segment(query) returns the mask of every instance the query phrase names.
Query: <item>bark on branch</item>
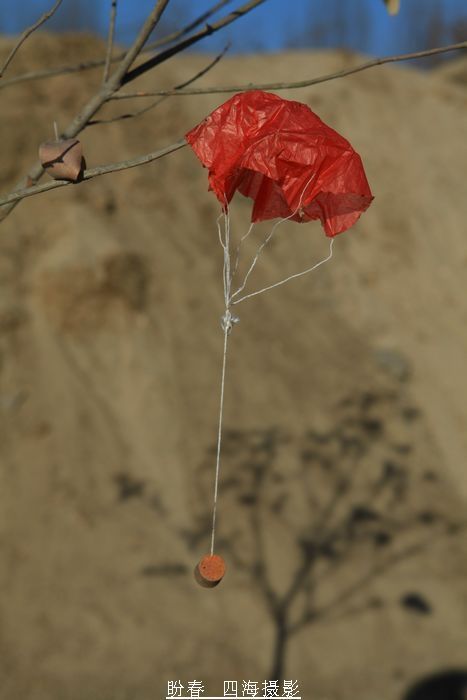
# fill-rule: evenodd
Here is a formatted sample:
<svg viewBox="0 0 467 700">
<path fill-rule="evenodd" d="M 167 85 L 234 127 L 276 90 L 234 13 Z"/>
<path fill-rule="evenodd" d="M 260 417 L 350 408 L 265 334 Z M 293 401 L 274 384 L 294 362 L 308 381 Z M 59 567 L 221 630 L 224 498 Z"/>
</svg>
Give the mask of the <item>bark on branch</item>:
<svg viewBox="0 0 467 700">
<path fill-rule="evenodd" d="M 267 0 L 252 0 L 242 5 L 236 10 L 212 25 L 206 25 L 204 29 L 177 43 L 131 71 L 132 65 L 142 51 L 150 35 L 158 23 L 170 0 L 158 0 L 149 14 L 135 41 L 122 59 L 118 67 L 95 95 L 88 102 L 61 134 L 62 138 L 73 138 L 79 134 L 111 96 L 117 92 L 123 84 L 129 82 L 147 71 L 209 35 L 232 23 Z M 38 160 L 28 174 L 16 187 L 14 191 L 30 189 L 29 184 L 38 182 L 44 171 L 41 164 Z M 16 205 L 24 197 L 16 197 L 8 204 L 4 206 L 0 218 L 0 222 L 6 218 Z M 218 8 L 227 2 L 223 0 L 214 6 Z"/>
<path fill-rule="evenodd" d="M 0 207 L 6 206 L 28 197 L 55 189 L 70 185 L 75 185 L 99 176 L 128 169 L 149 163 L 167 155 L 186 146 L 187 142 L 183 139 L 175 143 L 153 152 L 136 158 L 84 170 L 81 179 L 76 183 L 66 180 L 56 180 L 33 186 L 22 189 L 0 198 Z"/>
<path fill-rule="evenodd" d="M 123 92 L 113 95 L 110 99 L 115 100 L 135 98 L 137 97 L 202 95 L 240 92 L 254 89 L 269 90 L 299 89 L 348 76 L 378 66 L 391 63 L 413 60 L 455 51 L 467 49 L 467 41 L 417 52 L 372 59 L 359 65 L 314 78 L 290 82 L 254 83 L 216 87 L 133 92 L 133 93 Z"/>
<path fill-rule="evenodd" d="M 76 64 L 61 66 L 54 68 L 35 71 L 17 75 L 5 80 L 0 83 L 0 89 L 23 82 L 32 81 L 54 77 L 61 75 L 90 70 L 100 67 L 105 66 L 106 59 L 95 59 L 97 60 L 82 61 Z M 233 0 L 220 0 L 188 24 L 180 29 L 146 45 L 141 54 L 144 54 L 152 52 L 176 41 L 187 35 L 203 23 L 208 21 L 212 16 L 225 6 L 233 2 Z M 111 57 L 110 64 L 112 64 L 122 60 L 126 52 L 118 53 Z"/>
</svg>

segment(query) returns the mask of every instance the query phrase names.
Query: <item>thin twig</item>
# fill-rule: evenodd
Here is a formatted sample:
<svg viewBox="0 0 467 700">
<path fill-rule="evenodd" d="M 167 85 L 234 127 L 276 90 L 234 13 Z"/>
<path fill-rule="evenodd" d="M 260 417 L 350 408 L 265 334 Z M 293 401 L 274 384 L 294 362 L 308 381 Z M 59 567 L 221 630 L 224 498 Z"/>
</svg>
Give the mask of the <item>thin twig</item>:
<svg viewBox="0 0 467 700">
<path fill-rule="evenodd" d="M 158 0 L 155 4 L 133 44 L 128 50 L 118 67 L 108 80 L 75 117 L 61 135 L 65 138 L 72 138 L 82 131 L 90 120 L 114 92 L 120 88 L 123 78 L 142 49 L 151 33 L 159 21 L 170 0 Z M 15 192 L 29 188 L 31 184 L 35 184 L 43 174 L 44 170 L 40 161 L 36 161 L 29 173 L 15 188 Z M 22 198 L 13 198 L 9 205 L 5 206 L 0 217 L 0 222 L 4 220 Z"/>
<path fill-rule="evenodd" d="M 126 53 L 119 66 L 116 72 L 116 79 L 113 81 L 115 88 L 119 87 L 125 76 L 126 79 L 129 69 L 142 50 L 152 32 L 159 22 L 170 1 L 171 0 L 158 0 L 147 18 L 134 43 Z"/>
<path fill-rule="evenodd" d="M 204 28 L 198 32 L 177 43 L 144 62 L 132 70 L 128 71 L 123 80 L 123 85 L 131 82 L 156 66 L 159 65 L 194 44 L 226 27 L 247 14 L 267 1 L 265 0 L 250 0 L 229 14 L 212 24 L 206 24 Z"/>
<path fill-rule="evenodd" d="M 235 0 L 219 0 L 210 8 L 204 12 L 180 30 L 174 32 L 153 43 L 152 45 L 152 49 L 159 48 L 163 45 L 166 45 L 175 41 L 185 36 L 205 22 L 207 22 L 214 14 L 227 5 L 232 3 Z"/>
<path fill-rule="evenodd" d="M 102 175 L 132 168 L 151 162 L 165 156 L 186 146 L 187 142 L 183 139 L 175 143 L 156 151 L 133 159 L 96 167 L 84 171 L 78 183 L 65 180 L 56 180 L 22 189 L 0 198 L 0 207 L 9 205 L 27 197 L 72 184 L 78 184 Z"/>
<path fill-rule="evenodd" d="M 59 66 L 55 68 L 29 72 L 15 76 L 0 83 L 0 89 L 23 82 L 39 80 L 66 74 L 85 71 L 104 66 L 105 64 L 105 59 L 84 61 L 77 64 L 65 66 Z M 185 36 L 191 31 L 195 29 L 223 7 L 234 0 L 220 0 L 209 9 L 183 28 L 152 42 L 145 47 L 141 54 L 146 54 L 173 42 Z M 112 56 L 110 60 L 110 64 L 118 62 L 122 60 L 126 53 L 125 51 Z"/>
<path fill-rule="evenodd" d="M 0 90 L 16 84 L 43 79 L 50 78 L 62 75 L 78 72 L 82 72 L 104 66 L 106 59 L 97 59 L 95 60 L 83 61 L 74 65 L 64 66 L 59 66 L 55 68 L 33 71 L 15 76 L 7 80 L 3 80 L 0 84 Z M 125 54 L 121 53 L 111 58 L 111 63 L 115 63 L 122 59 Z"/>
<path fill-rule="evenodd" d="M 128 99 L 136 97 L 170 96 L 177 95 L 197 95 L 241 92 L 254 89 L 267 90 L 278 90 L 303 88 L 344 77 L 363 71 L 370 68 L 390 63 L 413 60 L 454 51 L 467 49 L 467 41 L 455 44 L 417 52 L 373 59 L 353 67 L 314 78 L 300 81 L 257 84 L 251 83 L 244 85 L 236 85 L 217 87 L 196 88 L 188 90 L 165 90 L 129 93 L 119 93 L 113 96 L 112 99 Z"/>
<path fill-rule="evenodd" d="M 109 74 L 114 41 L 117 10 L 117 0 L 111 0 L 111 6 L 109 23 L 109 27 L 107 47 L 104 70 L 103 79 L 104 84 L 108 80 Z"/>
<path fill-rule="evenodd" d="M 88 126 L 112 123 L 131 118 L 137 117 L 155 108 L 169 97 L 163 96 L 140 110 L 119 115 L 115 117 L 107 119 L 91 120 L 88 122 Z M 224 48 L 210 63 L 189 79 L 174 88 L 175 90 L 183 88 L 193 83 L 212 69 L 223 57 L 231 45 L 229 42 Z M 109 98 L 111 101 L 112 97 Z"/>
<path fill-rule="evenodd" d="M 208 25 L 198 33 L 162 52 L 149 62 L 144 63 L 131 71 L 130 67 L 142 50 L 153 30 L 159 21 L 170 0 L 158 0 L 139 33 L 134 43 L 126 53 L 119 66 L 95 95 L 88 102 L 62 133 L 63 138 L 73 138 L 85 128 L 89 122 L 102 106 L 121 86 L 170 58 L 186 48 L 228 25 L 260 5 L 267 0 L 251 0 L 232 13 L 212 25 Z M 15 192 L 28 188 L 39 180 L 45 170 L 38 160 L 28 174 L 15 188 Z M 0 218 L 0 222 L 4 220 L 23 197 L 16 197 L 12 202 L 4 207 Z"/>
<path fill-rule="evenodd" d="M 25 30 L 23 32 L 15 45 L 8 55 L 6 60 L 0 70 L 0 78 L 1 78 L 17 52 L 21 46 L 29 36 L 48 20 L 49 20 L 61 4 L 63 0 L 56 0 L 55 4 L 37 20 L 37 22 Z"/>
</svg>

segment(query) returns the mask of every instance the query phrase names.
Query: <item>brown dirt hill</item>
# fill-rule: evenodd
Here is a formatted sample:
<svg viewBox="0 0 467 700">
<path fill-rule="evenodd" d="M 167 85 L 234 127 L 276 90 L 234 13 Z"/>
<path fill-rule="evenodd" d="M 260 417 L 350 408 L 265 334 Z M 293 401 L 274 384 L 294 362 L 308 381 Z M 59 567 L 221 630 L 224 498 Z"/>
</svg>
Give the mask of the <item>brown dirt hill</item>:
<svg viewBox="0 0 467 700">
<path fill-rule="evenodd" d="M 465 90 L 434 75 L 395 67 L 378 69 L 283 96 L 304 101 L 351 141 L 363 158 L 376 201 L 354 229 L 336 240 L 334 260 L 312 275 L 244 303 L 232 335 L 225 412 L 227 444 L 219 506 L 219 544 L 229 564 L 226 579 L 214 592 L 196 588 L 190 569 L 207 548 L 222 334 L 221 254 L 216 231 L 217 204 L 206 188 L 206 173 L 187 148 L 153 164 L 25 200 L 3 224 L 0 239 L 0 461 L 1 499 L 0 698 L 30 700 L 160 698 L 169 679 L 202 679 L 212 695 L 230 678 L 265 680 L 270 669 L 275 627 L 262 581 L 248 575 L 247 561 L 266 559 L 269 584 L 280 593 L 289 584 L 288 575 L 305 551 L 303 537 L 344 476 L 352 482 L 330 518 L 350 512 L 352 522 L 378 519 L 383 530 L 366 530 L 361 544 L 352 528 L 327 551 L 330 576 L 316 591 L 317 604 L 325 606 L 378 560 L 381 551 L 363 548 L 370 536 L 410 551 L 379 576 L 358 586 L 356 599 L 326 623 L 304 626 L 287 644 L 285 678 L 298 678 L 304 695 L 317 700 L 397 700 L 413 680 L 432 671 L 465 664 L 467 546 L 461 524 L 465 513 L 467 438 L 467 300 L 464 289 L 467 264 L 465 174 L 467 135 Z M 35 158 L 38 144 L 51 136 L 53 120 L 65 125 L 100 82 L 100 71 L 19 85 L 0 92 L 1 186 L 5 192 Z M 89 166 L 119 160 L 174 142 L 223 100 L 223 96 L 172 98 L 137 120 L 90 127 L 81 137 Z M 199 85 L 298 79 L 331 71 L 361 60 L 342 51 L 225 58 Z M 304 227 L 286 224 L 256 271 L 253 285 L 265 285 L 323 256 L 328 246 L 318 224 Z M 27 42 L 10 69 L 10 74 L 103 53 L 103 45 L 90 37 L 39 35 Z M 178 84 L 206 65 L 206 57 L 185 55 L 140 81 L 140 89 Z M 240 199 L 233 206 L 234 231 L 245 231 L 250 203 Z M 394 485 L 391 498 L 375 492 L 381 468 Z M 253 492 L 248 469 L 272 479 Z M 103 117 L 128 110 L 128 103 L 104 109 Z M 414 593 L 430 602 L 427 610 L 413 602 Z M 248 242 L 249 253 L 260 240 L 261 229 Z M 398 530 L 390 516 L 398 514 L 406 524 Z M 303 474 L 312 475 L 309 501 Z M 300 614 L 299 598 L 289 620 Z"/>
</svg>

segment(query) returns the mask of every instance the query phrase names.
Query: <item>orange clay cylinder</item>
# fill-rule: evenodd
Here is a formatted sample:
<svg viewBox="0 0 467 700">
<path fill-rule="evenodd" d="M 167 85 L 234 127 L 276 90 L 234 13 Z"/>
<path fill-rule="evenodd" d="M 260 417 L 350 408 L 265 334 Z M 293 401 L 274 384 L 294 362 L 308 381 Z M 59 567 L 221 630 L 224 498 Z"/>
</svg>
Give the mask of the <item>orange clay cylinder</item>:
<svg viewBox="0 0 467 700">
<path fill-rule="evenodd" d="M 195 568 L 194 573 L 195 579 L 200 586 L 210 588 L 214 587 L 219 584 L 225 574 L 226 566 L 222 557 L 218 555 L 215 554 L 211 555 L 204 555 Z"/>
</svg>

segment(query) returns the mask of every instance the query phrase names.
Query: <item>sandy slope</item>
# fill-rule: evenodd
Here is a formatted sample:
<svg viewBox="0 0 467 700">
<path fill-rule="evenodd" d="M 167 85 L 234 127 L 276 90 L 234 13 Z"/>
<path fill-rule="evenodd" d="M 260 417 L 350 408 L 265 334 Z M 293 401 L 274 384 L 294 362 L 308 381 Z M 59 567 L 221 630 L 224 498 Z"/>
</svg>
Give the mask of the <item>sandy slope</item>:
<svg viewBox="0 0 467 700">
<path fill-rule="evenodd" d="M 466 536 L 451 527 L 465 516 L 467 436 L 467 299 L 464 290 L 467 263 L 465 173 L 467 134 L 465 86 L 442 75 L 428 75 L 401 68 L 383 68 L 286 95 L 306 102 L 351 141 L 362 155 L 376 199 L 356 228 L 336 240 L 334 260 L 313 276 L 245 303 L 233 334 L 227 384 L 226 427 L 235 432 L 225 462 L 218 531 L 230 566 L 227 579 L 213 593 L 196 589 L 189 571 L 209 542 L 203 523 L 209 515 L 221 344 L 221 259 L 215 226 L 218 205 L 206 190 L 206 175 L 187 148 L 155 164 L 24 201 L 2 227 L 0 242 L 0 390 L 1 568 L 0 631 L 1 699 L 160 698 L 169 678 L 202 678 L 213 695 L 227 678 L 265 680 L 271 662 L 274 628 L 260 585 L 233 562 L 236 548 L 250 560 L 265 555 L 272 587 L 283 590 L 298 559 L 297 540 L 316 518 L 297 472 L 305 440 L 312 440 L 315 453 L 351 477 L 353 488 L 342 512 L 360 502 L 413 523 L 401 536 L 417 542 L 421 511 L 439 512 L 442 533 L 449 518 L 451 535 L 429 534 L 430 544 L 363 588 L 352 609 L 378 597 L 382 607 L 305 628 L 289 641 L 285 678 L 299 678 L 305 696 L 319 700 L 394 700 L 420 675 L 466 663 Z M 1 94 L 2 187 L 5 191 L 35 157 L 37 143 L 50 135 L 53 119 L 64 125 L 98 83 L 99 74 L 22 85 Z M 223 99 L 218 97 L 174 98 L 136 121 L 89 128 L 82 137 L 88 165 L 119 160 L 174 142 Z M 318 53 L 225 59 L 200 84 L 296 79 L 331 71 L 358 60 L 347 53 Z M 264 285 L 326 254 L 327 243 L 318 226 L 300 227 L 287 224 L 258 269 L 253 285 Z M 267 465 L 286 477 L 282 486 L 293 515 L 291 522 L 266 510 L 268 485 L 256 495 L 267 542 L 259 553 L 242 481 L 228 488 L 228 479 L 243 473 L 259 449 Z M 14 64 L 19 73 L 35 62 L 61 64 L 77 51 L 97 56 L 103 45 L 86 38 L 58 39 L 44 35 L 29 42 Z M 379 553 L 357 547 L 316 596 L 324 604 L 373 564 Z M 387 461 L 395 462 L 405 486 L 386 502 L 368 499 L 368 485 Z M 202 57 L 182 58 L 140 82 L 142 87 L 176 84 L 206 64 Z M 343 441 L 349 428 L 362 451 L 359 467 L 345 451 L 329 453 L 309 430 Z M 400 605 L 401 595 L 416 590 L 430 602 L 432 614 L 409 612 Z M 332 477 L 312 478 L 311 490 L 322 506 L 332 491 Z M 249 202 L 237 201 L 233 214 L 236 232 L 247 226 Z M 271 451 L 272 427 L 287 439 Z M 367 421 L 380 425 L 374 435 Z M 246 249 L 252 252 L 260 231 Z"/>
</svg>

